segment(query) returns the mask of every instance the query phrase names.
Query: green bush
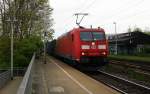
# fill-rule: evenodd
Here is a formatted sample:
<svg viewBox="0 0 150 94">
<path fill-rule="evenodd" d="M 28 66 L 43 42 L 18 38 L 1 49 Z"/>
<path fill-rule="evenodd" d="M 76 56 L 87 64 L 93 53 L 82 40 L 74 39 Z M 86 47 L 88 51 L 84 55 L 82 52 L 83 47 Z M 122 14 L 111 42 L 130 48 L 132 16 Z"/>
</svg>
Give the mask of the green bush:
<svg viewBox="0 0 150 94">
<path fill-rule="evenodd" d="M 144 52 L 150 54 L 150 48 L 146 48 L 145 47 Z"/>
<path fill-rule="evenodd" d="M 0 68 L 4 68 L 10 65 L 9 62 L 10 62 L 10 58 L 7 57 L 10 57 L 10 39 L 6 37 L 0 37 Z M 7 62 L 7 63 L 6 64 L 6 62 Z"/>
<path fill-rule="evenodd" d="M 15 39 L 14 40 L 14 67 L 24 67 L 28 66 L 29 63 L 31 59 L 34 52 L 35 52 L 42 47 L 42 42 L 40 38 L 41 37 L 33 36 L 29 36 L 31 37 L 20 39 L 21 40 Z M 2 37 L 0 39 L 0 68 L 5 68 L 5 67 L 9 68 L 10 66 L 10 38 Z"/>
<path fill-rule="evenodd" d="M 42 47 L 42 42 L 39 37 L 35 36 L 31 36 L 33 37 L 25 38 L 23 39 L 17 42 L 16 43 L 16 47 L 15 52 L 14 55 L 15 53 L 14 59 L 15 64 L 16 62 L 16 67 L 22 67 L 27 66 L 31 59 L 34 52 L 35 52 Z"/>
<path fill-rule="evenodd" d="M 28 66 L 28 64 L 30 61 L 30 59 L 19 53 L 18 53 L 14 55 L 15 59 L 14 57 L 14 63 L 15 61 L 14 66 L 17 67 L 23 67 Z"/>
</svg>

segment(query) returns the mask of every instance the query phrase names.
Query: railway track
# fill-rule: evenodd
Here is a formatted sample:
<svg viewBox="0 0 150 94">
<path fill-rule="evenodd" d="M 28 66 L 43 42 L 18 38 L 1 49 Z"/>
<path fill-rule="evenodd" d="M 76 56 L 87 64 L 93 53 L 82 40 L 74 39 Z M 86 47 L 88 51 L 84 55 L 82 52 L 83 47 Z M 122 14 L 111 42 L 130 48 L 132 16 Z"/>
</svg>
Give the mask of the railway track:
<svg viewBox="0 0 150 94">
<path fill-rule="evenodd" d="M 139 69 L 143 71 L 148 72 L 150 73 L 150 64 L 144 63 L 140 62 L 142 63 L 136 62 L 130 62 L 122 61 L 110 60 L 110 64 L 112 64 L 124 66 L 132 68 Z"/>
<path fill-rule="evenodd" d="M 99 70 L 96 74 L 94 73 L 95 74 L 91 73 L 86 73 L 86 74 L 99 81 L 107 85 L 112 88 L 113 88 L 123 94 L 150 94 L 150 87 L 149 87 L 135 83 L 136 82 L 130 81 L 129 80 L 119 77 L 118 77 L 109 73 Z"/>
</svg>

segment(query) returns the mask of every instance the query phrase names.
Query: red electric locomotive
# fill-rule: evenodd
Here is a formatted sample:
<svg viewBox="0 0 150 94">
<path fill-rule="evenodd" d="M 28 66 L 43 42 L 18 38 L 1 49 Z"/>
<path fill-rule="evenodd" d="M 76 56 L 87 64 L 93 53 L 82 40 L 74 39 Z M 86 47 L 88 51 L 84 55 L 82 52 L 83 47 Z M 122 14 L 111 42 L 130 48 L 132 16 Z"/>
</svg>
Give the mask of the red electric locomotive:
<svg viewBox="0 0 150 94">
<path fill-rule="evenodd" d="M 78 27 L 80 28 L 75 28 L 72 30 L 66 33 L 61 36 L 56 40 L 56 44 L 55 51 L 56 55 L 72 61 L 74 62 L 70 62 L 76 65 L 96 65 L 97 67 L 105 65 L 107 63 L 108 49 L 108 44 L 107 40 L 105 36 L 105 32 L 104 29 L 100 28 L 95 29 L 93 28 L 88 28 Z"/>
</svg>

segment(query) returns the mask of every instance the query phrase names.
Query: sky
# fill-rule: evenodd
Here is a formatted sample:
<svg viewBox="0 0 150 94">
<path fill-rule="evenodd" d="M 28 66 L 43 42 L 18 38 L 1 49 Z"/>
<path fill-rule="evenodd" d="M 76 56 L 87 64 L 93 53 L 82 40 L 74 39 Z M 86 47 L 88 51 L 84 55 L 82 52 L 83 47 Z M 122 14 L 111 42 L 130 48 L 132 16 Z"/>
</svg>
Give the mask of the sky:
<svg viewBox="0 0 150 94">
<path fill-rule="evenodd" d="M 133 29 L 133 28 L 138 27 L 144 30 L 146 29 L 150 29 L 150 0 L 50 0 L 49 2 L 50 6 L 54 9 L 52 17 L 54 18 L 54 25 L 53 27 L 55 31 L 55 35 L 54 33 L 55 38 L 66 32 L 67 32 L 77 26 L 75 23 L 76 19 L 76 16 L 73 15 L 76 13 L 88 13 L 89 15 L 85 17 L 81 23 L 82 26 L 89 27 L 92 25 L 93 28 L 101 27 L 102 28 L 105 30 L 106 34 L 115 34 L 115 24 L 112 23 L 116 22 L 117 32 L 118 33 L 122 33 L 127 32 L 127 30 L 129 27 Z"/>
</svg>

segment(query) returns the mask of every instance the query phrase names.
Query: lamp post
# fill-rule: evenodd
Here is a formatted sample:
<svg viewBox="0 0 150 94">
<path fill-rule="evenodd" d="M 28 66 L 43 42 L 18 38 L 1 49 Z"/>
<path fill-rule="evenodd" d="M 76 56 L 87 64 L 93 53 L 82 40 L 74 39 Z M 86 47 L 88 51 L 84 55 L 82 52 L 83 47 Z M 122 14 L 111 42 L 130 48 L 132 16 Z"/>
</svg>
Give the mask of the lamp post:
<svg viewBox="0 0 150 94">
<path fill-rule="evenodd" d="M 114 22 L 113 23 L 115 26 L 115 53 L 117 56 L 118 53 L 117 43 L 118 44 L 117 42 L 118 40 L 117 34 L 116 25 L 118 23 Z"/>
<path fill-rule="evenodd" d="M 14 46 L 14 41 L 12 40 L 14 40 L 13 36 L 14 36 L 13 24 L 16 20 L 17 21 L 14 17 L 12 20 L 10 18 L 7 20 L 6 21 L 10 22 L 11 26 L 11 44 L 10 42 L 11 46 L 11 70 L 10 68 L 11 72 L 11 80 L 13 80 L 13 58 L 14 52 L 13 54 Z"/>
<path fill-rule="evenodd" d="M 46 64 L 46 37 L 47 33 L 46 35 L 47 32 L 45 30 L 44 35 L 44 64 Z"/>
</svg>

